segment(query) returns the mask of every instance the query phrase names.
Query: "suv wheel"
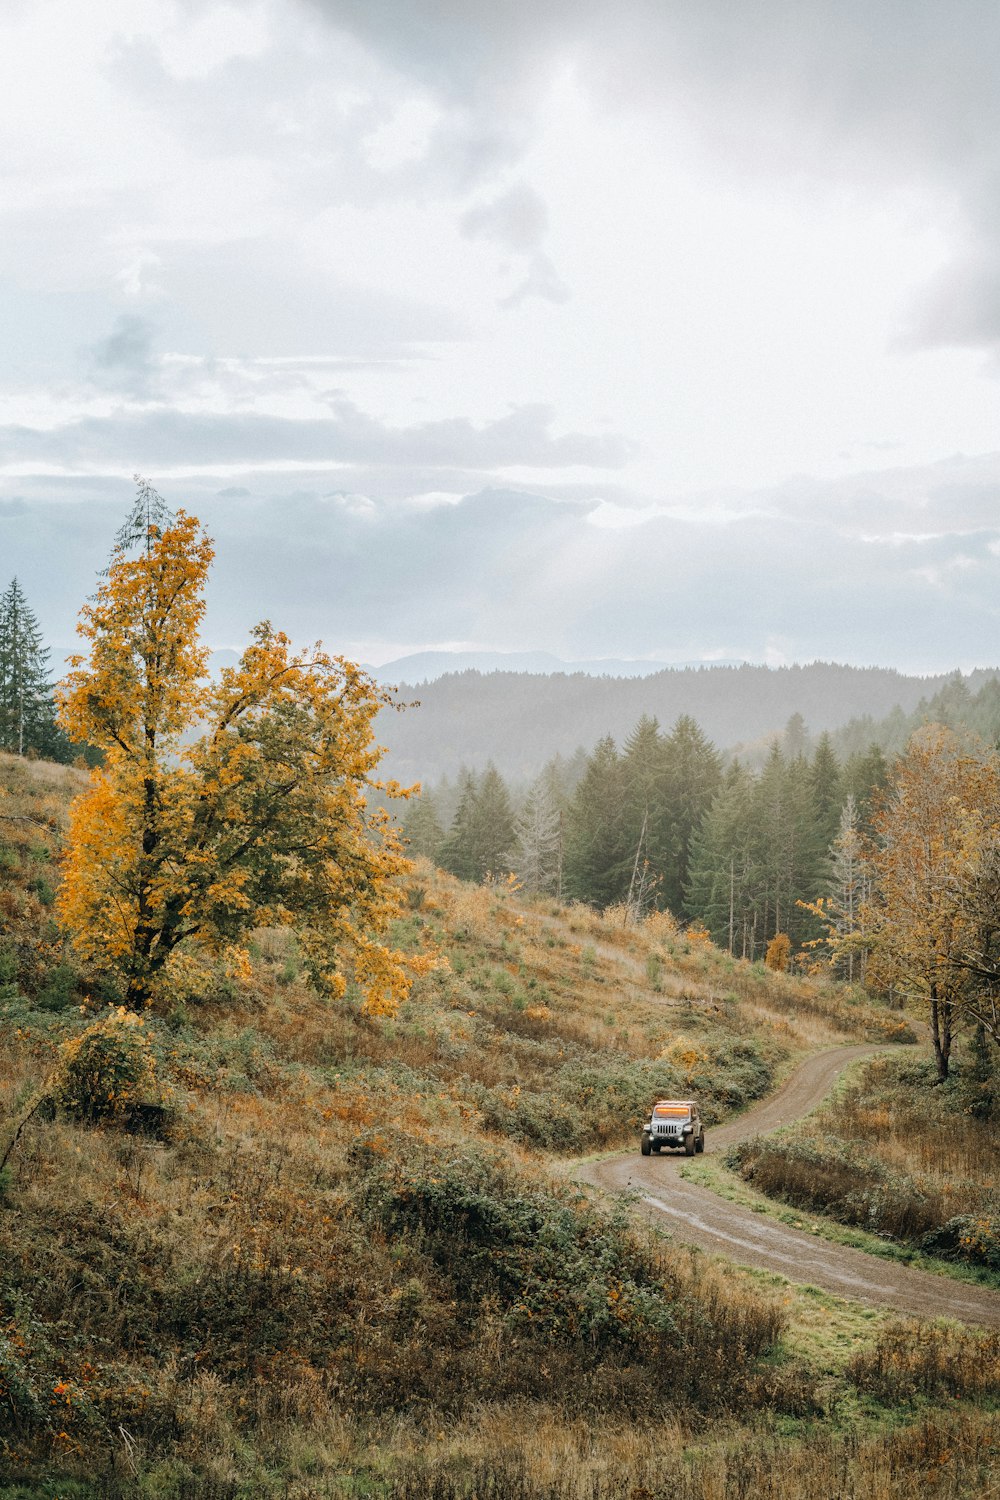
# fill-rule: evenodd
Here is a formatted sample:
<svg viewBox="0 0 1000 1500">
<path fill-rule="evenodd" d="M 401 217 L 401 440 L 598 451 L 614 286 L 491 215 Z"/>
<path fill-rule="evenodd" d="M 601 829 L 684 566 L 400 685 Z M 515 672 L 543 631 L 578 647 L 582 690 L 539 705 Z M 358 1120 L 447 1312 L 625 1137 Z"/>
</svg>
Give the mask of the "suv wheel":
<svg viewBox="0 0 1000 1500">
<path fill-rule="evenodd" d="M 644 1136 L 641 1142 L 641 1154 L 644 1156 L 650 1156 L 652 1147 L 648 1137 Z"/>
<path fill-rule="evenodd" d="M 695 1149 L 698 1154 L 703 1153 L 705 1148 L 705 1140 L 703 1132 L 698 1138 Z"/>
<path fill-rule="evenodd" d="M 685 1138 L 684 1145 L 685 1154 L 689 1157 L 695 1155 L 696 1143 L 693 1132 Z"/>
</svg>

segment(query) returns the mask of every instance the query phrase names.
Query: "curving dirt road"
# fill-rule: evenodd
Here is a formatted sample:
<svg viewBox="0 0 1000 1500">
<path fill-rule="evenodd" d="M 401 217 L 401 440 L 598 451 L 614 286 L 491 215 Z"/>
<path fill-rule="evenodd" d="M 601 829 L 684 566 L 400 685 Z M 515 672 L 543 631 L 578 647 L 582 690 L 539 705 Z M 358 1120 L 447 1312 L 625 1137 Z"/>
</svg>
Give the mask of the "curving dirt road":
<svg viewBox="0 0 1000 1500">
<path fill-rule="evenodd" d="M 635 1152 L 582 1167 L 576 1176 L 609 1193 L 637 1192 L 640 1211 L 676 1238 L 749 1266 L 773 1271 L 799 1284 L 811 1284 L 839 1296 L 924 1317 L 947 1317 L 973 1324 L 1000 1327 L 1000 1292 L 924 1272 L 821 1239 L 729 1201 L 681 1177 L 680 1168 L 687 1158 L 669 1153 L 643 1158 L 636 1143 Z M 826 1097 L 839 1073 L 851 1062 L 885 1049 L 851 1044 L 824 1051 L 806 1060 L 778 1092 L 732 1123 L 706 1131 L 706 1151 L 720 1151 L 736 1141 L 772 1130 L 808 1113 Z"/>
</svg>

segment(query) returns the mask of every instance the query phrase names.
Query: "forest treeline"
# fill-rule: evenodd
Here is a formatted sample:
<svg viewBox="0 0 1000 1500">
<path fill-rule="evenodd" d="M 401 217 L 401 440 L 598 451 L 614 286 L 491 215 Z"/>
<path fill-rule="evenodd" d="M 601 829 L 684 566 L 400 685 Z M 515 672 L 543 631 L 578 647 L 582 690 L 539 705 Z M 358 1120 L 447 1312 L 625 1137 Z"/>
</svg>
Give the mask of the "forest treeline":
<svg viewBox="0 0 1000 1500">
<path fill-rule="evenodd" d="M 842 759 L 825 733 L 812 748 L 802 718 L 794 716 L 758 771 L 721 755 L 694 720 L 683 715 L 668 733 L 644 715 L 621 747 L 605 735 L 588 756 L 551 760 L 517 804 L 495 765 L 424 794 L 411 809 L 403 828 L 413 848 L 465 880 L 501 879 L 513 873 L 527 891 L 619 911 L 623 922 L 636 923 L 656 911 L 706 931 L 717 945 L 742 958 L 783 969 L 794 961 L 863 983 L 890 1002 L 915 1001 L 926 1007 L 938 1077 L 947 1078 L 954 1037 L 963 1026 L 975 1026 L 985 1056 L 988 1036 L 1000 1044 L 1000 753 L 972 731 L 929 722 L 916 729 L 901 754 L 890 762 L 876 744 Z"/>
<path fill-rule="evenodd" d="M 819 662 L 780 668 L 749 665 L 665 670 L 643 678 L 591 677 L 581 673 L 544 675 L 508 672 L 461 672 L 401 691 L 403 699 L 419 698 L 420 712 L 384 715 L 377 732 L 388 749 L 386 769 L 400 779 L 436 782 L 443 776 L 455 777 L 463 764 L 481 772 L 489 760 L 513 783 L 529 782 L 556 753 L 591 746 L 608 733 L 621 745 L 644 713 L 667 725 L 686 715 L 695 720 L 713 743 L 758 768 L 766 758 L 772 738 L 797 713 L 816 736 L 830 732 L 836 752 L 843 760 L 875 743 L 888 753 L 899 753 L 917 724 L 929 719 L 951 725 L 960 717 L 989 741 L 1000 735 L 1000 686 L 996 669 L 917 678 L 884 668 L 862 668 Z"/>
<path fill-rule="evenodd" d="M 838 883 L 838 843 L 864 832 L 876 791 L 887 783 L 888 766 L 877 745 L 841 760 L 827 734 L 807 754 L 805 725 L 795 716 L 758 773 L 724 757 L 690 716 L 681 716 L 668 733 L 652 717 L 643 716 L 620 747 L 610 735 L 600 739 L 591 754 L 551 760 L 522 796 L 516 797 L 495 765 L 478 774 L 466 768 L 454 784 L 444 780 L 414 803 L 403 826 L 412 848 L 461 878 L 479 880 L 513 871 L 527 890 L 606 908 L 620 903 L 638 915 L 666 909 L 679 919 L 704 922 L 716 943 L 750 959 L 762 956 L 773 937 L 784 932 L 796 947 L 818 935 L 817 917 L 804 905 L 833 892 Z"/>
</svg>

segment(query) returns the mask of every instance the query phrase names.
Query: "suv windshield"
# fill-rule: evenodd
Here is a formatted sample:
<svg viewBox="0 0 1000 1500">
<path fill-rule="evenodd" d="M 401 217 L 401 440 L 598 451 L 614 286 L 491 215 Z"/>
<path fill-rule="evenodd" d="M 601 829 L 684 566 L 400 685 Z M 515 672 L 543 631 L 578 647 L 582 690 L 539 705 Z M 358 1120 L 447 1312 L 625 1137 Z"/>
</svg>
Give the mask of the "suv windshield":
<svg viewBox="0 0 1000 1500">
<path fill-rule="evenodd" d="M 687 1104 L 659 1103 L 654 1106 L 653 1117 L 660 1118 L 687 1119 L 691 1116 L 690 1108 Z"/>
</svg>

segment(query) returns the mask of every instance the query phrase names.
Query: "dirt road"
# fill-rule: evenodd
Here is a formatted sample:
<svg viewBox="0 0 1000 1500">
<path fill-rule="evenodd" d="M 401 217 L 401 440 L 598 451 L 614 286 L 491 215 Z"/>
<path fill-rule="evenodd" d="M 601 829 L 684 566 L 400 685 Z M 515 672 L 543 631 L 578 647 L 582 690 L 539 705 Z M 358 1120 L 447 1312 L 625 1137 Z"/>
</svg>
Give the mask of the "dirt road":
<svg viewBox="0 0 1000 1500">
<path fill-rule="evenodd" d="M 1000 1327 L 1000 1293 L 915 1269 L 830 1242 L 733 1203 L 680 1177 L 684 1155 L 665 1154 L 642 1158 L 637 1143 L 634 1152 L 583 1167 L 577 1176 L 608 1193 L 636 1192 L 642 1212 L 677 1238 L 745 1265 L 776 1272 L 797 1283 L 814 1285 L 840 1296 L 925 1317 L 943 1316 L 974 1324 Z M 719 1152 L 738 1140 L 775 1129 L 808 1113 L 826 1096 L 840 1072 L 852 1061 L 882 1050 L 871 1046 L 843 1046 L 817 1054 L 801 1065 L 778 1092 L 731 1124 L 706 1131 L 706 1152 Z"/>
</svg>

